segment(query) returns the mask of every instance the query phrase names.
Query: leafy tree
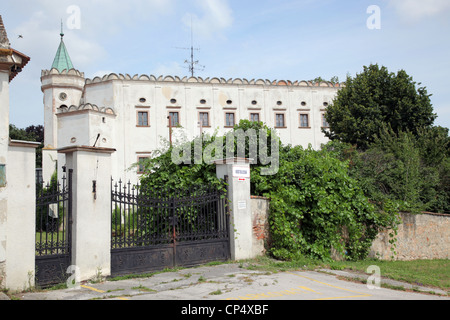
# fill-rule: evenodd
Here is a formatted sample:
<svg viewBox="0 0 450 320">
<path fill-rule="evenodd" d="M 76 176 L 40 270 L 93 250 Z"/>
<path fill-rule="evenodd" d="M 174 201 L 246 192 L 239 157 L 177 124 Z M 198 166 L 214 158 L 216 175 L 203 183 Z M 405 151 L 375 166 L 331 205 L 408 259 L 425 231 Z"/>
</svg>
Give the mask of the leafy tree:
<svg viewBox="0 0 450 320">
<path fill-rule="evenodd" d="M 358 150 L 352 145 L 336 141 L 332 141 L 325 145 L 324 149 L 335 154 L 341 161 L 349 161 L 349 174 L 358 181 L 358 185 L 363 189 L 366 196 L 383 211 L 386 206 L 399 210 L 417 213 L 423 211 L 443 212 L 450 211 L 450 165 L 448 128 L 434 127 L 417 131 L 419 136 L 415 136 L 410 132 L 395 132 L 386 125 L 375 138 L 373 142 L 366 151 Z"/>
<path fill-rule="evenodd" d="M 445 159 L 450 157 L 450 142 L 449 129 L 444 127 L 438 126 L 432 126 L 434 127 L 423 129 L 425 128 L 418 129 L 417 142 L 417 146 L 419 149 L 422 158 L 426 165 L 435 166 L 439 166 Z"/>
<path fill-rule="evenodd" d="M 431 127 L 436 117 L 433 110 L 428 93 L 425 87 L 418 87 L 409 75 L 403 70 L 398 71 L 397 74 L 389 72 L 386 67 L 376 65 L 364 66 L 364 71 L 354 78 L 347 76 L 346 86 L 341 89 L 332 103 L 327 110 L 326 119 L 330 126 L 329 130 L 324 130 L 325 135 L 333 140 L 338 140 L 356 145 L 359 149 L 366 150 L 373 141 L 374 137 L 385 124 L 389 124 L 394 132 L 409 131 L 416 135 L 421 128 L 427 128 Z"/>
<path fill-rule="evenodd" d="M 393 160 L 389 162 L 393 169 L 382 174 L 391 180 L 389 196 L 406 204 L 404 210 L 419 211 L 430 211 L 439 212 L 450 211 L 450 190 L 449 183 L 450 177 L 449 156 L 450 141 L 447 128 L 437 127 L 432 127 L 425 129 L 419 129 L 416 137 L 410 132 L 401 132 L 396 133 L 391 130 L 384 128 L 377 137 L 374 144 L 369 150 L 376 150 L 393 156 Z M 366 167 L 371 165 L 366 163 Z"/>
<path fill-rule="evenodd" d="M 201 164 L 194 165 L 186 164 L 177 164 L 173 162 L 172 154 L 174 147 L 170 146 L 169 148 L 156 151 L 157 156 L 144 161 L 144 173 L 141 178 L 140 184 L 143 186 L 152 186 L 152 188 L 168 191 L 179 189 L 197 187 L 206 184 L 212 184 L 219 187 L 220 183 L 216 177 L 215 170 L 215 166 L 202 161 Z M 216 135 L 210 136 L 203 134 L 192 141 L 186 142 L 191 152 L 191 163 L 194 163 L 195 145 L 196 141 L 201 144 L 203 151 L 207 144 L 215 141 Z"/>
<path fill-rule="evenodd" d="M 36 149 L 36 167 L 38 168 L 42 167 L 42 151 L 44 140 L 44 127 L 41 125 L 36 126 L 32 125 L 24 129 L 17 128 L 15 125 L 11 124 L 9 126 L 9 135 L 11 139 L 16 140 L 39 142 L 42 144 Z"/>
<path fill-rule="evenodd" d="M 42 125 L 34 126 L 36 125 L 32 125 L 27 127 L 26 126 L 25 130 L 28 134 L 30 136 L 34 137 L 34 141 L 43 143 L 44 141 L 44 126 Z"/>
<path fill-rule="evenodd" d="M 11 139 L 15 140 L 30 141 L 34 141 L 34 136 L 32 136 L 24 129 L 17 128 L 15 125 L 11 124 L 9 126 L 9 135 Z"/>
<path fill-rule="evenodd" d="M 339 83 L 339 78 L 337 76 L 333 76 L 329 81 L 324 79 L 323 78 L 319 76 L 319 77 L 314 78 L 316 79 L 310 80 L 310 81 L 315 84 L 315 83 L 326 82 L 330 82 L 334 84 Z"/>
</svg>

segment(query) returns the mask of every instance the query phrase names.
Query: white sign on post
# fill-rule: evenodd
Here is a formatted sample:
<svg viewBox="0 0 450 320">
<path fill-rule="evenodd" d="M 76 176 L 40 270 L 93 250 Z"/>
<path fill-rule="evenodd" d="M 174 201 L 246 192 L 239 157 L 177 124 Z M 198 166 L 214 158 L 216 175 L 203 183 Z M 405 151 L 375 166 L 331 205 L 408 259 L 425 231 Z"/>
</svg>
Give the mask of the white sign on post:
<svg viewBox="0 0 450 320">
<path fill-rule="evenodd" d="M 250 170 L 248 167 L 242 166 L 233 166 L 233 177 L 243 179 L 250 178 Z"/>
<path fill-rule="evenodd" d="M 247 207 L 247 202 L 245 201 L 238 201 L 238 208 L 239 210 L 246 209 Z"/>
</svg>

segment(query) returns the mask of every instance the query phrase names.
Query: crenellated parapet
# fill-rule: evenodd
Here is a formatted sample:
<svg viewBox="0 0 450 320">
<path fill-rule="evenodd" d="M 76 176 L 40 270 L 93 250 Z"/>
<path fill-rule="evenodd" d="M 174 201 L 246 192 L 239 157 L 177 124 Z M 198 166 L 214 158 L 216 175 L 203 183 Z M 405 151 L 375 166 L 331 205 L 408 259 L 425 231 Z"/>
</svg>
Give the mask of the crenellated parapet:
<svg viewBox="0 0 450 320">
<path fill-rule="evenodd" d="M 111 115 L 116 115 L 113 109 L 108 107 L 98 107 L 97 105 L 89 103 L 85 103 L 87 104 L 82 104 L 78 106 L 72 105 L 70 107 L 64 106 L 58 108 L 58 114 L 64 114 L 69 113 L 78 112 L 86 110 L 90 110 Z"/>
<path fill-rule="evenodd" d="M 70 88 L 82 92 L 84 88 L 85 84 L 85 77 L 84 73 L 79 71 L 75 69 L 65 69 L 61 71 L 55 68 L 48 70 L 41 70 L 41 89 L 43 93 L 45 90 L 59 88 L 64 90 Z"/>
<path fill-rule="evenodd" d="M 254 79 L 250 80 L 243 78 L 228 79 L 213 77 L 215 78 L 189 77 L 185 77 L 181 78 L 177 76 L 162 76 L 157 77 L 153 75 L 137 75 L 131 76 L 128 74 L 120 74 L 112 73 L 101 77 L 96 77 L 92 79 L 86 79 L 86 84 L 92 84 L 115 80 L 130 81 L 164 82 L 177 83 L 191 83 L 212 84 L 235 85 L 252 85 L 271 86 L 304 87 L 316 87 L 339 88 L 344 87 L 345 83 L 320 82 L 304 81 L 275 80 L 261 79 Z"/>
<path fill-rule="evenodd" d="M 60 71 L 55 68 L 53 68 L 49 70 L 42 70 L 41 73 L 41 78 L 44 77 L 54 75 L 63 75 L 76 76 L 84 78 L 84 73 L 79 71 L 75 69 L 71 69 L 69 70 L 65 69 L 60 72 Z"/>
</svg>

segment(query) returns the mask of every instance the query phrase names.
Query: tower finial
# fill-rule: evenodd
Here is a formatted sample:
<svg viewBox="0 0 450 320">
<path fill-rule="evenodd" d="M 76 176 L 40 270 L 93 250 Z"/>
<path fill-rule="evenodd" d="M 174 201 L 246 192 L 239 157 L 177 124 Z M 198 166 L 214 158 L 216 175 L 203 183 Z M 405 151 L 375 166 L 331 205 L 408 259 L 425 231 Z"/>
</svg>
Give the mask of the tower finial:
<svg viewBox="0 0 450 320">
<path fill-rule="evenodd" d="M 61 34 L 60 32 L 61 40 L 64 36 L 63 27 L 63 21 L 61 18 Z"/>
</svg>

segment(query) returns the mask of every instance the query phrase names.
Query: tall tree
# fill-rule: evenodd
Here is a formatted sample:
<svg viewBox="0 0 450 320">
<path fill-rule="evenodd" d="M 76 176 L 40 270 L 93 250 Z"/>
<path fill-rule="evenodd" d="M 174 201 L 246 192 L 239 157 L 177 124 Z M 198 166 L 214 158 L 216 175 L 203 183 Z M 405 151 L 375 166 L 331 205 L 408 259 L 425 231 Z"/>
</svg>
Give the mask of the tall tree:
<svg viewBox="0 0 450 320">
<path fill-rule="evenodd" d="M 42 167 L 42 151 L 44 139 L 44 128 L 41 124 L 36 126 L 32 125 L 24 129 L 18 128 L 15 125 L 11 124 L 9 126 L 9 135 L 11 139 L 16 140 L 30 141 L 37 142 L 41 142 L 40 146 L 36 150 L 36 167 L 38 168 Z"/>
<path fill-rule="evenodd" d="M 330 130 L 324 130 L 325 135 L 332 140 L 338 140 L 356 145 L 359 149 L 366 150 L 373 141 L 375 136 L 384 125 L 390 126 L 394 132 L 409 131 L 416 135 L 420 129 L 431 127 L 436 119 L 429 95 L 425 87 L 418 87 L 411 77 L 403 70 L 398 71 L 397 74 L 389 72 L 386 67 L 376 65 L 364 66 L 364 71 L 355 77 L 347 76 L 346 86 L 341 89 L 327 111 L 326 119 L 330 126 Z"/>
</svg>

